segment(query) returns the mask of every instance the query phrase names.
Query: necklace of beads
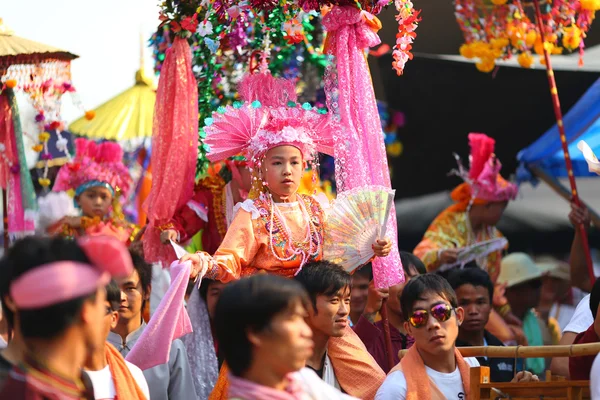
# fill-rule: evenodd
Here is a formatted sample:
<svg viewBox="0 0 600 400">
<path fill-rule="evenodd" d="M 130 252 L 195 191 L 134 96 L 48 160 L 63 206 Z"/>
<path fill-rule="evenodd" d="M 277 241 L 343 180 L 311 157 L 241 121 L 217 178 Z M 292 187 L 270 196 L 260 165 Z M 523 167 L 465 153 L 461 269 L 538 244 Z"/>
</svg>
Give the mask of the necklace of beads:
<svg viewBox="0 0 600 400">
<path fill-rule="evenodd" d="M 287 262 L 300 255 L 302 258 L 298 272 L 311 256 L 313 257 L 319 254 L 321 246 L 320 239 L 316 228 L 313 223 L 306 206 L 302 197 L 298 196 L 298 201 L 299 207 L 303 215 L 303 219 L 307 222 L 307 230 L 305 238 L 301 241 L 294 240 L 291 231 L 287 225 L 284 218 L 281 214 L 280 210 L 274 204 L 272 197 L 270 199 L 270 207 L 271 211 L 269 231 L 269 237 L 270 249 L 275 258 L 282 262 Z M 273 228 L 276 223 L 278 230 L 283 234 L 286 239 L 284 243 L 288 244 L 289 251 L 292 253 L 290 257 L 280 257 L 273 246 Z M 317 242 L 315 246 L 312 240 L 313 232 Z M 284 255 L 285 253 L 285 244 L 284 246 Z"/>
</svg>

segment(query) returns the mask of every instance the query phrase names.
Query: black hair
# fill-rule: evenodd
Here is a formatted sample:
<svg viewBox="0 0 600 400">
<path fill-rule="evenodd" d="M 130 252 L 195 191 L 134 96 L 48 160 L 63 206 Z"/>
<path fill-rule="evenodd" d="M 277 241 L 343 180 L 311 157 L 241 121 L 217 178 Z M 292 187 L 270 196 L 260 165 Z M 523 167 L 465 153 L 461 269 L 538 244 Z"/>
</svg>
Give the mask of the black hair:
<svg viewBox="0 0 600 400">
<path fill-rule="evenodd" d="M 361 267 L 354 272 L 353 276 L 360 276 L 365 278 L 369 280 L 370 282 L 373 278 L 372 265 L 371 263 L 367 263 L 367 264 Z"/>
<path fill-rule="evenodd" d="M 306 264 L 294 278 L 297 282 L 301 283 L 307 292 L 312 303 L 313 307 L 316 313 L 316 300 L 319 295 L 331 296 L 340 290 L 346 287 L 351 288 L 351 276 L 339 265 L 326 261 L 315 261 Z"/>
<path fill-rule="evenodd" d="M 14 327 L 14 316 L 5 303 L 5 296 L 9 296 L 11 283 L 25 273 L 42 265 L 60 261 L 72 261 L 90 264 L 90 262 L 83 250 L 74 241 L 61 238 L 45 238 L 32 236 L 16 241 L 0 261 L 0 296 L 2 300 L 2 305 L 9 323 Z M 24 338 L 41 338 L 50 339 L 57 336 L 78 320 L 81 309 L 85 301 L 95 299 L 96 291 L 88 295 L 76 298 L 47 307 L 37 309 L 19 310 L 20 328 Z"/>
<path fill-rule="evenodd" d="M 595 320 L 596 317 L 598 308 L 600 304 L 600 279 L 596 279 L 596 280 L 593 286 L 590 296 L 590 310 Z"/>
<path fill-rule="evenodd" d="M 211 285 L 216 282 L 215 280 L 207 279 L 202 279 L 202 281 L 199 290 L 200 297 L 205 301 L 206 303 L 208 290 L 210 286 Z"/>
<path fill-rule="evenodd" d="M 410 275 L 410 266 L 413 265 L 418 274 L 423 274 L 427 273 L 425 265 L 419 258 L 412 253 L 404 251 L 400 251 L 400 256 L 404 271 L 405 275 Z"/>
<path fill-rule="evenodd" d="M 415 302 L 421 299 L 424 294 L 429 293 L 433 293 L 437 294 L 448 301 L 454 309 L 458 306 L 456 295 L 448 281 L 439 275 L 432 273 L 426 273 L 428 274 L 419 275 L 411 279 L 404 288 L 400 299 L 403 316 L 407 320 L 411 315 L 413 310 L 413 306 Z"/>
<path fill-rule="evenodd" d="M 142 255 L 137 251 L 129 248 L 129 253 L 130 253 L 135 271 L 137 271 L 143 291 L 145 295 L 149 294 L 151 289 L 152 277 L 152 265 L 146 262 Z"/>
<path fill-rule="evenodd" d="M 225 287 L 216 305 L 214 325 L 220 352 L 229 366 L 234 375 L 241 376 L 252 364 L 252 345 L 246 335 L 250 332 L 259 332 L 268 329 L 274 317 L 294 306 L 299 302 L 306 308 L 309 306 L 309 299 L 303 287 L 296 281 L 272 275 L 260 274 L 248 278 L 244 278 Z"/>
<path fill-rule="evenodd" d="M 112 311 L 116 311 L 120 308 L 121 300 L 121 291 L 117 283 L 112 279 L 106 286 L 106 300 L 110 303 Z"/>
<path fill-rule="evenodd" d="M 447 279 L 452 288 L 456 292 L 458 288 L 464 285 L 469 284 L 475 287 L 485 287 L 488 291 L 490 303 L 491 305 L 492 303 L 494 291 L 494 286 L 488 273 L 480 268 L 464 268 L 460 269 L 456 269 L 452 270 Z"/>
</svg>

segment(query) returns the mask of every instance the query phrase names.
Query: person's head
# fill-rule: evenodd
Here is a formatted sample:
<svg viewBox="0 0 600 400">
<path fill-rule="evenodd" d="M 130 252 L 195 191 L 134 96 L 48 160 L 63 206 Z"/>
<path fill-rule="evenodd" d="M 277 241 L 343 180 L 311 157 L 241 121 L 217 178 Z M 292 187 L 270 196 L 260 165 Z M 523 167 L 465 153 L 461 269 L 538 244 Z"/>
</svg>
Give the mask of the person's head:
<svg viewBox="0 0 600 400">
<path fill-rule="evenodd" d="M 215 280 L 203 279 L 200 288 L 199 293 L 201 297 L 204 301 L 206 305 L 211 322 L 214 320 L 216 305 L 221 294 L 223 290 L 228 284 Z"/>
<path fill-rule="evenodd" d="M 83 215 L 89 217 L 100 217 L 102 218 L 109 213 L 113 198 L 113 192 L 108 185 L 100 185 L 96 186 L 93 186 L 85 190 L 74 198 L 77 204 L 81 209 Z"/>
<path fill-rule="evenodd" d="M 121 291 L 119 287 L 115 281 L 111 280 L 105 288 L 106 292 L 104 326 L 103 334 L 105 339 L 108 338 L 110 331 L 116 327 L 118 322 L 119 316 L 119 310 L 121 302 Z"/>
<path fill-rule="evenodd" d="M 536 264 L 530 256 L 524 253 L 512 253 L 502 258 L 500 272 L 496 282 L 499 284 L 506 284 L 506 288 L 505 295 L 513 311 L 517 317 L 521 318 L 521 314 L 528 310 L 538 306 L 541 292 L 542 278 L 547 271 L 544 266 Z"/>
<path fill-rule="evenodd" d="M 267 151 L 262 162 L 261 171 L 262 176 L 268 190 L 273 194 L 281 198 L 286 198 L 294 195 L 297 191 L 306 166 L 304 162 L 302 153 L 299 148 L 291 145 L 284 145 L 274 147 Z"/>
<path fill-rule="evenodd" d="M 3 306 L 10 318 L 12 326 L 19 331 L 26 342 L 32 340 L 49 340 L 59 338 L 68 331 L 74 333 L 69 338 L 79 338 L 84 346 L 90 351 L 101 347 L 105 339 L 102 335 L 102 324 L 105 313 L 105 303 L 106 293 L 103 286 L 95 287 L 87 281 L 89 289 L 85 294 L 70 297 L 66 288 L 70 287 L 69 282 L 51 279 L 60 277 L 59 273 L 53 274 L 54 270 L 69 274 L 74 280 L 83 275 L 96 277 L 95 268 L 82 248 L 76 242 L 60 238 L 27 237 L 16 242 L 9 250 L 0 262 L 0 294 Z M 34 285 L 49 285 L 53 291 L 45 289 L 45 300 L 27 295 L 28 291 L 34 293 L 39 290 Z M 39 274 L 45 274 L 42 280 Z"/>
<path fill-rule="evenodd" d="M 400 255 L 404 273 L 405 281 L 402 283 L 389 287 L 389 295 L 387 303 L 386 301 L 386 306 L 389 311 L 401 317 L 402 317 L 402 311 L 400 299 L 404 288 L 410 279 L 418 275 L 426 273 L 426 269 L 422 261 L 412 253 L 400 251 Z"/>
<path fill-rule="evenodd" d="M 372 267 L 370 263 L 355 271 L 352 276 L 351 287 L 351 301 L 350 305 L 353 315 L 361 315 L 363 312 L 367 302 L 369 284 L 373 278 Z"/>
<path fill-rule="evenodd" d="M 126 277 L 115 280 L 121 291 L 121 300 L 119 310 L 119 323 L 126 323 L 132 320 L 138 320 L 141 325 L 143 314 L 143 310 L 150 298 L 152 277 L 152 266 L 145 261 L 140 254 L 130 249 L 130 253 L 134 267 L 134 271 Z"/>
<path fill-rule="evenodd" d="M 415 340 L 415 344 L 419 350 L 434 355 L 454 350 L 454 344 L 458 336 L 458 330 L 463 318 L 463 309 L 458 306 L 456 296 L 448 282 L 442 277 L 436 274 L 428 273 L 414 277 L 408 282 L 403 291 L 401 297 L 402 312 L 405 318 L 405 329 Z"/>
<path fill-rule="evenodd" d="M 493 284 L 488 273 L 480 268 L 465 268 L 453 270 L 449 275 L 448 281 L 456 294 L 458 305 L 464 309 L 464 319 L 460 329 L 467 331 L 483 331 L 488 321 L 490 313 L 492 309 L 492 303 L 494 288 Z"/>
<path fill-rule="evenodd" d="M 319 334 L 328 337 L 342 337 L 348 324 L 348 317 L 350 309 L 350 297 L 351 277 L 341 266 L 325 261 L 317 261 L 306 264 L 294 278 L 305 288 L 312 302 L 312 306 L 308 311 L 309 316 L 308 321 L 315 335 Z"/>
<path fill-rule="evenodd" d="M 597 279 L 594 284 L 590 295 L 590 310 L 594 318 L 595 319 L 596 319 L 599 306 L 600 306 L 600 279 Z"/>
<path fill-rule="evenodd" d="M 470 215 L 476 217 L 479 221 L 485 225 L 489 226 L 493 226 L 497 225 L 503 214 L 508 204 L 508 201 L 489 201 L 483 204 L 474 204 L 471 208 Z"/>
<path fill-rule="evenodd" d="M 311 356 L 313 349 L 312 332 L 305 320 L 310 303 L 306 292 L 297 281 L 271 275 L 262 274 L 239 280 L 227 286 L 223 291 L 216 305 L 214 324 L 219 348 L 234 376 L 242 376 L 258 362 L 264 373 L 275 374 L 282 378 L 287 374 L 303 368 L 307 358 Z"/>
</svg>

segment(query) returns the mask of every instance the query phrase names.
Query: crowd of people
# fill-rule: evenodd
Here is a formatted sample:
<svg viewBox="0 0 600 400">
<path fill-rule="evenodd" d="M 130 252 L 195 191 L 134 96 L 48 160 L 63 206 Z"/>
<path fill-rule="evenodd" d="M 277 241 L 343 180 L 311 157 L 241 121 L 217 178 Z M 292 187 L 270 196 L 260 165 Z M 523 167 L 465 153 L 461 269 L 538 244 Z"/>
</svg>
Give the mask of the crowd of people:
<svg viewBox="0 0 600 400">
<path fill-rule="evenodd" d="M 61 168 L 55 190 L 73 190 L 82 215 L 62 218 L 45 228 L 45 234 L 17 240 L 0 261 L 0 299 L 2 303 L 0 369 L 0 399 L 151 399 L 155 400 L 232 399 L 462 399 L 470 397 L 470 367 L 489 366 L 491 382 L 534 382 L 545 379 L 546 369 L 572 380 L 591 380 L 593 394 L 600 390 L 593 377 L 600 365 L 595 356 L 556 358 L 521 358 L 463 357 L 458 347 L 566 344 L 600 342 L 600 285 L 588 277 L 579 229 L 573 241 L 570 264 L 554 259 L 534 259 L 525 253 L 508 253 L 506 241 L 496 227 L 508 202 L 516 197 L 517 187 L 502 178 L 492 139 L 482 134 L 469 135 L 472 152 L 468 171 L 459 163 L 457 174 L 465 181 L 451 193 L 455 203 L 435 219 L 414 252 L 400 251 L 404 281 L 386 288 L 377 284 L 376 263 L 369 262 L 354 271 L 325 257 L 329 205 L 317 196 L 297 193 L 308 162 L 332 149 L 327 138 L 337 129 L 333 120 L 309 107 L 297 107 L 294 88 L 266 74 L 255 81 L 273 90 L 245 93 L 245 103 L 216 114 L 206 133 L 214 162 L 242 153 L 244 161 L 230 158 L 221 175 L 208 177 L 197 185 L 191 198 L 163 223 L 141 233 L 121 218 L 119 200 L 133 185 L 116 149 L 78 138 L 75 160 Z M 203 250 L 176 257 L 172 244 L 185 242 L 200 232 Z M 386 237 L 373 239 L 371 261 L 389 256 L 393 241 Z M 574 226 L 589 225 L 587 209 L 574 205 L 570 218 Z"/>
</svg>

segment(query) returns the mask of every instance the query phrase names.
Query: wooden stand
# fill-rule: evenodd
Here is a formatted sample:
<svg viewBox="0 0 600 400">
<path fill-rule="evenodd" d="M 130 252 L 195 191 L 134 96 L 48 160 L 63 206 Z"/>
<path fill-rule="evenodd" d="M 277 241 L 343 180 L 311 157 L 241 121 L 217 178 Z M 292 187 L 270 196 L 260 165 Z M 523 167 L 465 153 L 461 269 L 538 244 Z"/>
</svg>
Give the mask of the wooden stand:
<svg viewBox="0 0 600 400">
<path fill-rule="evenodd" d="M 547 378 L 546 382 L 506 383 L 494 383 L 490 382 L 490 371 L 489 367 L 475 367 L 470 369 L 470 393 L 469 400 L 480 400 L 487 399 L 492 400 L 505 398 L 515 400 L 536 399 L 549 398 L 555 400 L 582 400 L 591 398 L 590 394 L 589 381 L 571 381 L 559 379 L 553 379 L 551 375 L 547 373 Z"/>
</svg>

